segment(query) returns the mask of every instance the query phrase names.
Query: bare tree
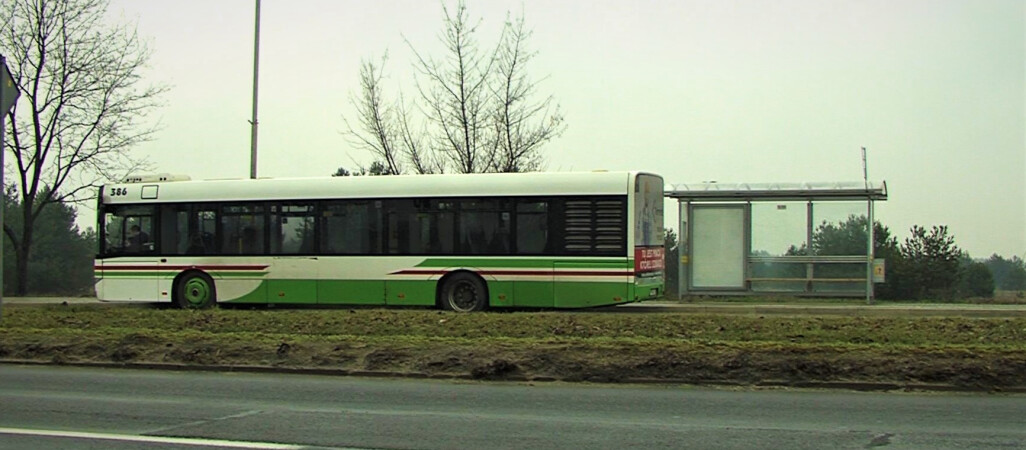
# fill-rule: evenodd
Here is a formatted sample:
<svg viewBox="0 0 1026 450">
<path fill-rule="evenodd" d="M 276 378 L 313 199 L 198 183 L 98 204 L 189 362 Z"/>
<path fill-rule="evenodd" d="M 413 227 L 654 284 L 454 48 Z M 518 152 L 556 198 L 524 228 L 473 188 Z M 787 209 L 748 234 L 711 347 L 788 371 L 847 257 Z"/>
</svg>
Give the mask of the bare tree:
<svg viewBox="0 0 1026 450">
<path fill-rule="evenodd" d="M 355 171 L 350 171 L 344 167 L 340 167 L 330 176 L 337 177 L 362 176 L 374 176 L 395 175 L 394 173 L 390 173 L 385 163 L 378 161 L 373 161 L 369 167 L 363 167 L 359 166 Z"/>
<path fill-rule="evenodd" d="M 418 174 L 439 173 L 445 170 L 431 152 L 425 150 L 423 133 L 415 131 L 411 124 L 410 111 L 400 91 L 399 99 L 390 104 L 385 97 L 383 82 L 384 78 L 384 68 L 387 58 L 387 53 L 382 58 L 380 65 L 365 60 L 361 65 L 360 76 L 360 96 L 351 96 L 351 102 L 356 110 L 357 122 L 355 126 L 343 115 L 343 121 L 346 128 L 343 132 L 352 144 L 371 153 L 376 160 L 383 161 L 384 174 L 403 174 L 405 169 L 404 161 L 408 161 Z"/>
<path fill-rule="evenodd" d="M 498 44 L 487 52 L 481 48 L 477 36 L 478 24 L 471 24 L 465 2 L 458 0 L 452 9 L 443 4 L 443 31 L 437 36 L 444 49 L 443 57 L 436 59 L 421 53 L 407 39 L 407 44 L 415 56 L 414 68 L 419 102 L 405 102 L 400 91 L 399 99 L 392 104 L 383 100 L 381 81 L 383 77 L 381 68 L 365 62 L 361 69 L 361 94 L 354 104 L 360 117 L 357 130 L 346 121 L 347 133 L 360 148 L 370 151 L 377 158 L 394 162 L 399 171 L 405 167 L 395 159 L 399 154 L 414 173 L 473 172 L 516 172 L 538 170 L 543 162 L 542 146 L 565 131 L 564 119 L 551 95 L 537 101 L 537 83 L 527 75 L 527 65 L 536 54 L 527 48 L 527 41 L 531 34 L 525 27 L 523 13 L 513 21 L 507 20 Z M 414 120 L 413 112 L 423 113 L 424 120 Z M 417 130 L 416 123 L 424 124 L 425 130 Z"/>
<path fill-rule="evenodd" d="M 351 101 L 357 111 L 358 123 L 356 128 L 343 116 L 346 129 L 345 134 L 354 145 L 371 153 L 384 162 L 385 167 L 390 174 L 399 174 L 403 171 L 400 159 L 400 151 L 397 147 L 401 144 L 397 129 L 399 125 L 394 108 L 384 100 L 382 83 L 384 66 L 387 60 L 387 53 L 379 65 L 366 60 L 361 64 L 360 75 L 361 90 L 358 98 L 352 96 Z"/>
<path fill-rule="evenodd" d="M 416 58 L 416 70 L 425 80 L 418 82 L 418 87 L 429 118 L 438 128 L 434 149 L 444 155 L 448 161 L 454 165 L 457 172 L 466 173 L 483 172 L 492 166 L 497 141 L 492 130 L 489 103 L 489 79 L 495 57 L 495 50 L 482 55 L 476 37 L 477 24 L 471 24 L 465 2 L 459 0 L 453 12 L 443 4 L 443 32 L 438 36 L 445 48 L 447 58 L 439 61 L 424 56 L 407 41 Z"/>
<path fill-rule="evenodd" d="M 445 173 L 445 164 L 424 142 L 426 133 L 422 131 L 414 131 L 411 121 L 411 113 L 404 98 L 400 92 L 400 97 L 397 103 L 399 112 L 399 135 L 403 142 L 405 154 L 417 174 Z"/>
<path fill-rule="evenodd" d="M 495 112 L 494 123 L 496 131 L 497 149 L 494 159 L 494 170 L 498 172 L 518 172 L 539 170 L 543 160 L 540 150 L 542 145 L 561 134 L 566 128 L 558 105 L 553 106 L 553 99 L 551 95 L 539 101 L 533 100 L 537 84 L 528 77 L 526 66 L 536 53 L 529 50 L 526 44 L 532 32 L 526 29 L 522 12 L 514 21 L 507 20 L 495 63 L 496 89 L 494 93 L 497 107 Z"/>
<path fill-rule="evenodd" d="M 7 55 L 12 74 L 22 93 L 21 99 L 9 114 L 8 140 L 14 159 L 15 188 L 21 200 L 23 218 L 20 232 L 4 224 L 4 232 L 11 240 L 16 254 L 16 293 L 25 294 L 34 223 L 43 210 L 55 203 L 81 202 L 95 195 L 95 188 L 105 180 L 115 179 L 146 165 L 128 153 L 133 146 L 152 137 L 157 125 L 143 123 L 146 114 L 159 104 L 159 97 L 168 89 L 164 86 L 146 85 L 141 78 L 150 53 L 133 26 L 108 23 L 105 18 L 110 0 L 3 0 L 0 4 L 0 22 L 8 24 L 0 34 L 0 50 Z"/>
</svg>

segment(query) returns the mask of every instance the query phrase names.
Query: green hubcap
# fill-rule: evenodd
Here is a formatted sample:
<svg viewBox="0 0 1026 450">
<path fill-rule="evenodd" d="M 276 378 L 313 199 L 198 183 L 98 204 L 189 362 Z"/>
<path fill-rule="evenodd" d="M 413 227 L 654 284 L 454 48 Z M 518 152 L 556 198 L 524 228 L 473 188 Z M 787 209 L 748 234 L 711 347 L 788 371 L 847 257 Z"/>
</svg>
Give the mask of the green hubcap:
<svg viewBox="0 0 1026 450">
<path fill-rule="evenodd" d="M 186 281 L 184 288 L 185 288 L 184 297 L 189 304 L 196 306 L 200 306 L 209 302 L 211 298 L 211 291 L 210 286 L 203 278 L 194 278 Z"/>
</svg>

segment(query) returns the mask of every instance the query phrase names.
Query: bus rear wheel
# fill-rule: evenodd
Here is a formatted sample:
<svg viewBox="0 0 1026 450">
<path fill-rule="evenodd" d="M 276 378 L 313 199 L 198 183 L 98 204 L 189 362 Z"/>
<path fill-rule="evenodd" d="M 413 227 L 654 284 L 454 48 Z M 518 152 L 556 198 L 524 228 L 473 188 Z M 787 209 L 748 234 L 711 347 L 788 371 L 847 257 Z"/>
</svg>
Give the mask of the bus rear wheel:
<svg viewBox="0 0 1026 450">
<path fill-rule="evenodd" d="M 483 280 L 474 274 L 464 272 L 455 274 L 445 279 L 440 292 L 441 306 L 447 310 L 459 312 L 471 312 L 484 310 L 487 306 L 487 292 Z"/>
<path fill-rule="evenodd" d="M 177 306 L 184 309 L 200 309 L 212 307 L 216 302 L 216 289 L 213 281 L 207 274 L 200 272 L 189 272 L 180 277 L 175 286 L 174 293 L 174 299 Z"/>
</svg>

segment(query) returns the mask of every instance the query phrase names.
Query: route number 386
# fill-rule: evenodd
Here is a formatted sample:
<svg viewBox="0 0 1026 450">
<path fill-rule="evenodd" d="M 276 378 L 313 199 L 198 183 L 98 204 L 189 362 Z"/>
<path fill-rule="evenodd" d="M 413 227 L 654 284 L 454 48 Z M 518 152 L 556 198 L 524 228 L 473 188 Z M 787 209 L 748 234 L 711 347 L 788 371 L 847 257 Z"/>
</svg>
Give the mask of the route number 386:
<svg viewBox="0 0 1026 450">
<path fill-rule="evenodd" d="M 111 196 L 124 196 L 128 194 L 128 189 L 126 188 L 111 188 L 110 193 Z"/>
</svg>

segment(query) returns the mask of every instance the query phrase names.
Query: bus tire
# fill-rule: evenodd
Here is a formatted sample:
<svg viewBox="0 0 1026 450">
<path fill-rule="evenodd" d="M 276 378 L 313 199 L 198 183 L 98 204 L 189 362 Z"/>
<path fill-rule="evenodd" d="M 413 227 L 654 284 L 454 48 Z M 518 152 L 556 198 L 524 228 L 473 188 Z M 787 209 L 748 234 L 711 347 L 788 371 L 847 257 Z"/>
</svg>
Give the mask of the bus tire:
<svg viewBox="0 0 1026 450">
<path fill-rule="evenodd" d="M 440 302 L 443 309 L 458 312 L 467 312 L 480 311 L 486 309 L 488 305 L 488 298 L 486 286 L 483 280 L 476 275 L 468 272 L 458 272 L 444 279 L 440 292 Z"/>
<path fill-rule="evenodd" d="M 174 286 L 174 301 L 177 306 L 184 309 L 201 309 L 208 308 L 216 304 L 216 288 L 214 282 L 207 274 L 197 271 L 192 271 L 185 273 L 179 277 Z"/>
</svg>

